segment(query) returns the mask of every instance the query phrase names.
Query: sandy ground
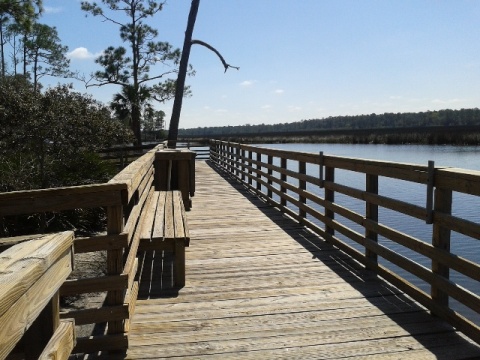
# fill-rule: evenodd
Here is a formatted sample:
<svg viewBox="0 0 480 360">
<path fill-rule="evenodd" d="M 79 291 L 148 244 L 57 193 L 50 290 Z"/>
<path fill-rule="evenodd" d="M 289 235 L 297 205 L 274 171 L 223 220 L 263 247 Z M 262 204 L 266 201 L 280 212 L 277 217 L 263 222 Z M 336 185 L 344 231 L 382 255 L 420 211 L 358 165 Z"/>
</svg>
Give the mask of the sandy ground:
<svg viewBox="0 0 480 360">
<path fill-rule="evenodd" d="M 74 279 L 99 277 L 106 274 L 106 252 L 96 252 L 92 253 L 75 254 L 74 259 L 74 270 L 69 278 Z M 67 311 L 96 308 L 101 307 L 104 301 L 106 293 L 87 293 L 79 295 L 64 297 L 63 296 L 60 301 L 61 311 Z M 94 324 L 76 326 L 77 337 L 84 337 L 92 335 L 94 328 Z"/>
</svg>

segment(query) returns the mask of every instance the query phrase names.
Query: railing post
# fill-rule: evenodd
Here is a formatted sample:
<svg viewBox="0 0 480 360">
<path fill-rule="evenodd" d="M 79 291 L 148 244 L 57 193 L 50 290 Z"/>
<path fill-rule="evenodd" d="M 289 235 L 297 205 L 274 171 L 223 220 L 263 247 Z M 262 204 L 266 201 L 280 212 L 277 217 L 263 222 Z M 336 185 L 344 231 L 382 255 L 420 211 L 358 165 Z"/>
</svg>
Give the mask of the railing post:
<svg viewBox="0 0 480 360">
<path fill-rule="evenodd" d="M 374 194 L 378 194 L 378 175 L 366 174 L 366 192 Z M 378 222 L 378 205 L 370 203 L 367 200 L 365 204 L 366 208 L 366 219 Z M 374 252 L 368 249 L 365 249 L 365 257 L 375 263 L 379 262 L 378 261 L 378 255 Z M 365 233 L 365 238 L 378 243 L 378 234 L 366 228 Z"/>
<path fill-rule="evenodd" d="M 228 146 L 229 146 L 228 142 L 225 142 L 224 145 L 224 151 L 223 162 L 223 166 L 224 170 L 228 170 Z"/>
<path fill-rule="evenodd" d="M 324 186 L 323 181 L 324 183 L 324 168 L 323 161 L 324 163 L 323 151 L 320 151 L 319 154 L 319 172 L 320 188 L 323 188 Z"/>
<path fill-rule="evenodd" d="M 326 166 L 325 169 L 325 181 L 328 182 L 334 182 L 335 178 L 335 168 Z M 334 203 L 334 191 L 326 187 L 325 188 L 325 199 L 327 202 Z M 334 220 L 334 213 L 331 209 L 325 208 L 325 216 L 329 219 Z M 326 224 L 325 230 L 327 234 L 334 235 L 334 229 Z"/>
<path fill-rule="evenodd" d="M 431 161 L 428 161 L 428 176 L 427 189 L 426 204 L 427 214 L 426 223 L 428 224 L 432 224 L 433 220 L 433 196 L 434 180 L 434 176 L 435 170 L 434 161 L 429 160 Z"/>
<path fill-rule="evenodd" d="M 212 159 L 218 166 L 219 156 L 219 152 L 220 152 L 218 140 L 214 140 L 214 158 Z"/>
<path fill-rule="evenodd" d="M 305 175 L 306 175 L 306 163 L 303 161 L 299 161 L 299 164 L 298 162 L 299 167 L 298 171 L 300 175 L 300 176 Z M 306 189 L 306 181 L 303 179 L 299 179 L 299 187 L 300 191 L 305 191 Z M 306 211 L 302 209 L 299 209 L 299 216 L 302 218 L 306 218 Z M 303 195 L 299 195 L 299 200 L 302 204 L 306 204 L 306 199 Z"/>
<path fill-rule="evenodd" d="M 256 185 L 256 189 L 259 191 L 261 191 L 261 184 L 260 182 L 261 176 L 260 172 L 261 168 L 261 154 L 262 153 L 258 152 L 256 154 L 256 159 L 257 163 L 256 168 L 257 172 L 256 179 L 257 177 Z"/>
<path fill-rule="evenodd" d="M 232 162 L 232 147 L 229 140 L 229 142 L 227 144 L 227 169 L 228 173 L 232 173 L 233 175 Z"/>
<path fill-rule="evenodd" d="M 271 167 L 273 164 L 273 157 L 272 155 L 268 155 L 268 159 L 267 160 L 269 167 L 267 171 L 268 173 L 269 178 L 268 179 L 268 183 L 271 187 L 273 183 L 273 182 L 271 178 L 273 174 L 273 169 L 272 171 Z M 269 189 L 271 188 L 267 189 L 267 195 L 270 200 L 273 196 L 273 193 L 271 189 Z"/>
<path fill-rule="evenodd" d="M 233 144 L 229 146 L 231 146 L 230 151 L 230 167 L 231 167 L 230 171 L 232 174 L 233 176 L 235 173 L 235 169 L 236 171 L 237 166 L 235 163 L 236 159 L 235 152 L 236 147 L 234 146 L 237 144 L 233 143 Z"/>
<path fill-rule="evenodd" d="M 240 148 L 238 143 L 237 146 L 235 148 L 235 168 L 236 168 L 235 172 L 237 179 L 240 175 L 240 162 L 239 164 L 240 156 Z"/>
<path fill-rule="evenodd" d="M 280 166 L 282 170 L 286 170 L 287 168 L 287 159 L 282 157 Z M 280 178 L 282 182 L 286 182 L 287 180 L 287 175 L 283 173 L 281 173 L 280 176 Z M 280 202 L 282 206 L 286 206 L 287 202 L 285 198 L 283 197 L 281 197 Z M 282 186 L 280 187 L 281 193 L 286 193 L 286 191 L 287 191 L 285 187 Z"/>
<path fill-rule="evenodd" d="M 223 142 L 222 141 L 221 150 L 221 167 L 225 169 L 226 167 L 226 153 L 227 155 L 226 147 L 227 145 Z"/>
<path fill-rule="evenodd" d="M 440 225 L 433 221 L 432 243 L 434 247 L 450 252 L 450 242 L 451 230 Z M 439 212 L 450 215 L 452 208 L 452 190 L 436 188 L 435 191 L 434 211 L 435 213 Z M 435 285 L 431 285 L 431 294 L 433 301 L 442 306 L 448 306 L 449 301 L 448 294 L 440 290 Z M 449 267 L 436 260 L 432 259 L 432 272 L 441 276 L 449 280 Z"/>
<path fill-rule="evenodd" d="M 59 325 L 60 320 L 59 315 L 60 308 L 59 301 L 59 292 L 57 291 L 49 303 L 41 312 L 29 328 L 24 335 L 25 345 L 25 360 L 38 359 L 43 350 Z"/>
<path fill-rule="evenodd" d="M 252 168 L 253 164 L 252 162 L 253 158 L 253 154 L 251 150 L 249 150 L 249 154 L 248 159 L 249 159 L 248 163 L 249 167 L 249 171 L 248 184 L 251 185 L 253 184 L 253 178 L 252 180 L 253 173 Z"/>
<path fill-rule="evenodd" d="M 124 225 L 123 212 L 123 206 L 109 206 L 106 211 L 107 215 L 107 235 L 115 235 L 120 234 L 123 230 Z M 123 249 L 107 250 L 107 275 L 120 275 L 123 271 Z M 124 302 L 124 293 L 123 289 L 118 289 L 120 290 L 108 291 L 106 298 L 106 303 L 111 306 L 118 305 L 122 305 Z M 124 325 L 123 320 L 108 321 L 108 334 L 119 334 L 124 332 Z"/>
<path fill-rule="evenodd" d="M 219 140 L 219 143 L 217 145 L 217 160 L 216 158 L 217 165 L 221 167 L 222 165 L 222 158 L 223 152 L 222 154 L 223 149 L 223 145 Z"/>
<path fill-rule="evenodd" d="M 245 149 L 242 148 L 241 151 L 241 162 L 242 166 L 241 167 L 242 171 L 241 178 L 242 182 L 245 182 L 245 172 L 246 168 L 245 167 Z"/>
</svg>

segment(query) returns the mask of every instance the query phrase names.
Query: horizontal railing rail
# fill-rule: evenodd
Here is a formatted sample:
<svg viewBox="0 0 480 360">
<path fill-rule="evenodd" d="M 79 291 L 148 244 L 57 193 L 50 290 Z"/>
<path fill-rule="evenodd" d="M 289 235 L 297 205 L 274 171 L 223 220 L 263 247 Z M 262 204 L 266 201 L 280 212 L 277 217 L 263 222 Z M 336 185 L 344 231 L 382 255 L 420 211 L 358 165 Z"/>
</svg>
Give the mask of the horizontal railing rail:
<svg viewBox="0 0 480 360">
<path fill-rule="evenodd" d="M 459 193 L 469 197 L 480 197 L 480 172 L 454 168 L 435 167 L 432 161 L 427 166 L 332 156 L 321 153 L 315 154 L 271 149 L 221 141 L 213 139 L 210 144 L 210 159 L 219 167 L 240 181 L 252 191 L 285 213 L 321 236 L 394 285 L 478 343 L 480 343 L 480 329 L 478 321 L 471 320 L 480 314 L 480 297 L 477 289 L 469 287 L 480 279 L 480 266 L 477 262 L 450 251 L 453 235 L 461 234 L 471 241 L 480 240 L 480 224 L 457 215 L 452 211 L 453 193 Z M 380 192 L 379 179 L 388 178 L 398 183 L 397 189 L 407 186 L 423 187 L 424 198 L 410 200 L 395 198 L 394 194 Z M 386 212 L 415 219 L 419 227 L 425 227 L 429 239 L 397 229 L 398 225 L 380 221 Z M 451 277 L 452 270 L 461 276 Z"/>
<path fill-rule="evenodd" d="M 160 144 L 151 143 L 137 146 L 122 146 L 114 147 L 103 149 L 98 150 L 97 152 L 101 159 L 112 163 L 116 165 L 118 169 L 122 169 L 132 162 L 142 156 L 147 152 L 152 149 L 158 146 Z"/>
</svg>

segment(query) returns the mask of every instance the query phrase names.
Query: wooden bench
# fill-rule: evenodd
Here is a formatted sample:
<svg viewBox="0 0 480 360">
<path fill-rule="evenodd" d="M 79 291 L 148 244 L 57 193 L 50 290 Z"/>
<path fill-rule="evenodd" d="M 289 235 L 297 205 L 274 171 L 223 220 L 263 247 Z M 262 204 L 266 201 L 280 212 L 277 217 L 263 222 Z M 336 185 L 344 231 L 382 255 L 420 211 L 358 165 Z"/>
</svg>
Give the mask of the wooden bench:
<svg viewBox="0 0 480 360">
<path fill-rule="evenodd" d="M 174 253 L 174 280 L 175 286 L 182 287 L 185 285 L 185 247 L 189 247 L 190 239 L 186 216 L 181 191 L 176 190 L 172 191 L 154 191 L 142 212 L 144 213 L 141 226 L 139 250 L 146 251 L 150 250 L 161 251 L 169 251 Z"/>
</svg>

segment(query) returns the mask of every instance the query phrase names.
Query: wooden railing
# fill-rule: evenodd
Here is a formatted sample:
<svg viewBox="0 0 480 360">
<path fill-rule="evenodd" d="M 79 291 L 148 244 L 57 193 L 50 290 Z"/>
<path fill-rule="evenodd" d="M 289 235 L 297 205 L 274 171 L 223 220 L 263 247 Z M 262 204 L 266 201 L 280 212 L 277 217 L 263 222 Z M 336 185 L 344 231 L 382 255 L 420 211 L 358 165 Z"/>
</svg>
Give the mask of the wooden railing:
<svg viewBox="0 0 480 360">
<path fill-rule="evenodd" d="M 452 214 L 453 192 L 475 197 L 480 196 L 480 172 L 451 168 L 438 168 L 431 162 L 426 166 L 331 156 L 322 153 L 314 154 L 270 149 L 213 140 L 210 146 L 212 161 L 283 212 L 309 228 L 400 289 L 475 341 L 480 344 L 480 328 L 478 322 L 471 319 L 480 313 L 480 298 L 477 292 L 480 278 L 480 265 L 476 262 L 451 252 L 450 247 L 452 233 L 461 234 L 471 241 L 478 241 L 480 237 L 480 224 Z M 408 184 L 418 184 L 424 188 L 424 196 L 420 201 L 410 202 L 394 198 L 394 194 L 383 194 L 379 192 L 379 181 L 382 177 L 398 181 L 398 189 Z M 421 239 L 381 222 L 382 212 L 388 212 L 420 220 L 415 223 L 428 228 L 432 239 Z M 471 289 L 450 277 L 451 269 L 478 287 Z M 355 182 L 346 184 L 337 173 L 353 172 L 357 177 Z M 415 261 L 413 256 L 406 256 L 391 244 L 427 260 Z M 467 311 L 453 310 L 451 305 L 454 301 Z M 341 204 L 336 200 L 346 198 Z"/>
<path fill-rule="evenodd" d="M 106 254 L 106 263 L 97 265 L 106 269 L 106 275 L 92 277 L 69 279 L 62 284 L 59 291 L 61 297 L 90 293 L 102 293 L 106 295 L 103 306 L 64 311 L 59 314 L 62 319 L 74 319 L 76 326 L 95 324 L 95 336 L 86 336 L 77 338 L 73 353 L 92 353 L 100 351 L 115 351 L 128 349 L 128 334 L 131 320 L 134 313 L 139 287 L 137 280 L 142 271 L 139 267 L 138 252 L 142 227 L 147 217 L 145 210 L 155 190 L 181 190 L 183 200 L 186 208 L 190 208 L 195 186 L 194 164 L 195 154 L 185 150 L 162 150 L 164 145 L 159 145 L 127 166 L 107 183 L 91 185 L 40 190 L 0 193 L 0 217 L 28 214 L 55 213 L 73 209 L 104 208 L 106 213 L 106 227 L 105 232 L 95 236 L 74 238 L 74 254 L 101 252 Z M 4 239 L 0 243 L 0 251 L 9 245 L 27 240 L 28 236 Z M 5 324 L 0 317 L 0 328 Z"/>
<path fill-rule="evenodd" d="M 107 295 L 103 306 L 63 312 L 60 318 L 74 318 L 76 325 L 95 324 L 100 328 L 104 324 L 108 324 L 105 331 L 97 336 L 78 338 L 74 353 L 89 353 L 100 351 L 127 349 L 128 345 L 128 331 L 138 292 L 138 285 L 135 279 L 138 264 L 137 255 L 140 225 L 139 217 L 148 195 L 152 190 L 154 175 L 155 148 L 129 165 L 107 183 L 93 185 L 41 190 L 0 193 L 0 217 L 12 215 L 57 212 L 74 209 L 106 208 L 107 222 L 106 232 L 96 236 L 74 239 L 74 254 L 98 252 L 106 252 L 106 275 L 89 278 L 69 279 L 60 287 L 60 296 L 69 296 L 87 293 L 103 293 Z"/>
<path fill-rule="evenodd" d="M 18 238 L 8 238 L 11 247 L 0 254 L 0 359 L 12 358 L 19 359 L 68 359 L 75 343 L 75 328 L 73 319 L 60 320 L 59 311 L 59 288 L 71 272 L 73 267 L 72 261 L 73 231 L 59 233 Z M 1 244 L 5 244 L 2 238 Z"/>
<path fill-rule="evenodd" d="M 145 144 L 147 145 L 135 146 L 129 146 L 115 147 L 99 150 L 98 153 L 102 160 L 106 160 L 114 164 L 120 170 L 124 168 L 132 162 L 142 156 L 147 152 L 157 146 L 156 144 Z"/>
</svg>

